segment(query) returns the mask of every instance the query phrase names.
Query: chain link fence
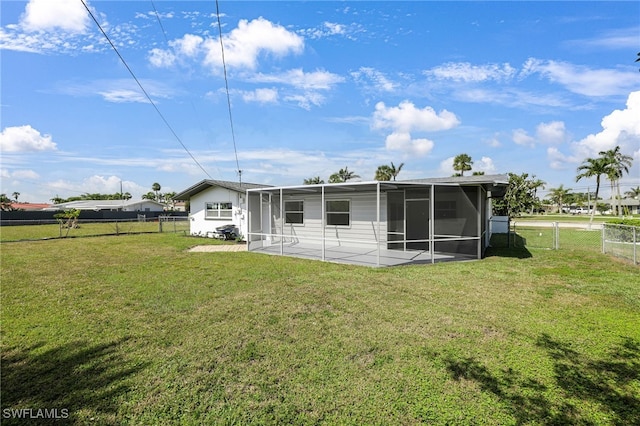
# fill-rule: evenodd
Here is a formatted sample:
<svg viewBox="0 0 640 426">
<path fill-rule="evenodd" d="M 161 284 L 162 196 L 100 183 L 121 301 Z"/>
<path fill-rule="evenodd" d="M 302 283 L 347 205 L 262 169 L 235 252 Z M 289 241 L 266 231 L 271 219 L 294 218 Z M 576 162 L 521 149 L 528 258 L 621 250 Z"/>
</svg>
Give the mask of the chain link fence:
<svg viewBox="0 0 640 426">
<path fill-rule="evenodd" d="M 602 251 L 604 253 L 632 260 L 635 265 L 640 262 L 640 227 L 616 224 L 605 224 L 602 233 Z"/>
<path fill-rule="evenodd" d="M 595 251 L 627 259 L 638 265 L 640 261 L 640 228 L 632 226 L 611 224 L 590 223 L 528 221 L 511 221 L 507 237 L 500 236 L 492 237 L 492 245 L 499 247 L 531 248 L 557 250 L 584 250 Z"/>
<path fill-rule="evenodd" d="M 72 221 L 65 220 L 56 222 L 39 220 L 32 223 L 22 220 L 20 225 L 7 225 L 0 227 L 0 241 L 18 241 L 95 236 L 149 233 L 189 233 L 189 218 L 184 216 L 162 216 L 150 219 L 142 215 L 135 219 L 111 219 L 99 220 L 93 219 L 85 220 L 79 219 Z"/>
</svg>

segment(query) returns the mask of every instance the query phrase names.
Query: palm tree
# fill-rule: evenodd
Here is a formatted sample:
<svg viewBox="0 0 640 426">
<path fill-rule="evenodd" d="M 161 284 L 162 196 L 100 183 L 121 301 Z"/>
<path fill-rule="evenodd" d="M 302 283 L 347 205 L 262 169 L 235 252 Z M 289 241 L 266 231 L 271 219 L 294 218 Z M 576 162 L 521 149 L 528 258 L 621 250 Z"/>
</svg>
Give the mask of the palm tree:
<svg viewBox="0 0 640 426">
<path fill-rule="evenodd" d="M 628 198 L 636 198 L 636 199 L 640 197 L 640 186 L 639 186 L 635 188 L 631 188 L 631 190 L 625 192 L 625 196 Z"/>
<path fill-rule="evenodd" d="M 156 201 L 160 201 L 159 196 L 159 192 L 161 189 L 161 185 L 158 183 L 156 182 L 152 184 L 152 190 L 154 191 L 155 195 L 155 199 Z"/>
<path fill-rule="evenodd" d="M 304 180 L 303 184 L 306 185 L 320 184 L 324 184 L 324 180 L 323 180 L 318 176 L 316 176 L 311 178 L 305 179 Z"/>
<path fill-rule="evenodd" d="M 386 165 L 382 165 L 377 168 L 377 169 L 375 173 L 374 180 L 379 181 L 390 181 L 392 177 L 392 171 L 390 166 Z"/>
<path fill-rule="evenodd" d="M 152 200 L 156 200 L 157 195 L 150 191 L 150 192 L 147 193 L 142 195 L 142 199 Z"/>
<path fill-rule="evenodd" d="M 459 176 L 463 176 L 465 171 L 471 171 L 473 162 L 471 158 L 468 154 L 463 153 L 456 156 L 453 161 L 453 169 L 459 172 Z"/>
<path fill-rule="evenodd" d="M 13 192 L 12 195 L 14 199 L 14 200 L 17 204 L 18 200 L 19 195 L 20 197 L 20 192 Z"/>
<path fill-rule="evenodd" d="M 396 169 L 396 167 L 393 162 L 391 162 L 390 171 L 390 172 L 394 182 L 395 181 L 397 176 L 400 172 L 402 169 L 404 165 L 404 163 L 400 163 L 400 164 Z"/>
<path fill-rule="evenodd" d="M 583 178 L 592 177 L 596 177 L 596 186 L 594 206 L 591 211 L 590 226 L 593 220 L 595 213 L 601 181 L 601 176 L 607 174 L 607 164 L 605 158 L 588 158 L 576 169 L 579 173 L 576 177 L 576 182 Z"/>
<path fill-rule="evenodd" d="M 572 188 L 564 188 L 562 184 L 557 188 L 551 188 L 549 196 L 552 202 L 558 206 L 559 213 L 562 213 L 563 204 L 565 200 L 568 196 Z"/>
<path fill-rule="evenodd" d="M 605 160 L 607 164 L 607 176 L 611 183 L 611 187 L 612 191 L 611 198 L 614 198 L 613 193 L 614 187 L 617 188 L 617 200 L 621 199 L 620 192 L 620 180 L 625 172 L 627 174 L 632 164 L 632 157 L 621 153 L 620 150 L 620 146 L 616 146 L 615 148 L 607 151 L 602 151 L 599 153 Z M 620 207 L 619 201 L 617 201 L 617 208 L 618 214 L 622 214 Z"/>
<path fill-rule="evenodd" d="M 361 176 L 354 174 L 356 173 L 348 171 L 348 167 L 343 168 L 345 169 L 341 169 L 337 172 L 331 175 L 329 179 L 329 183 L 338 183 L 345 182 L 352 179 L 358 178 Z"/>
</svg>

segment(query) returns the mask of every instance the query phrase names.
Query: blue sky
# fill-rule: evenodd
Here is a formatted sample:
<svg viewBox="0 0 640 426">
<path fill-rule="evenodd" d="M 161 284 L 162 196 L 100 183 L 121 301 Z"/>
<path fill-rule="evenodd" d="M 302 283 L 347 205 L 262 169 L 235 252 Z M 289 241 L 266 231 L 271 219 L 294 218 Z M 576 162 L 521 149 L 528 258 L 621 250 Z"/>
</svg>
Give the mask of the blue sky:
<svg viewBox="0 0 640 426">
<path fill-rule="evenodd" d="M 236 157 L 245 182 L 293 186 L 314 175 L 325 179 L 344 166 L 370 181 L 379 165 L 405 163 L 398 179 L 451 176 L 453 156 L 465 152 L 473 158 L 473 171 L 528 173 L 547 182 L 547 189 L 561 185 L 584 193 L 596 181 L 575 181 L 576 167 L 586 158 L 617 145 L 634 158 L 632 170 L 622 181 L 622 191 L 640 185 L 640 64 L 633 63 L 640 48 L 640 2 L 514 2 L 219 1 L 219 7 L 235 141 L 231 131 L 215 1 L 84 1 L 154 102 L 150 103 L 79 0 L 4 1 L 0 4 L 2 193 L 20 192 L 20 200 L 36 202 L 94 192 L 115 193 L 122 189 L 138 198 L 159 181 L 163 192 L 182 190 L 205 178 L 238 181 Z"/>
</svg>

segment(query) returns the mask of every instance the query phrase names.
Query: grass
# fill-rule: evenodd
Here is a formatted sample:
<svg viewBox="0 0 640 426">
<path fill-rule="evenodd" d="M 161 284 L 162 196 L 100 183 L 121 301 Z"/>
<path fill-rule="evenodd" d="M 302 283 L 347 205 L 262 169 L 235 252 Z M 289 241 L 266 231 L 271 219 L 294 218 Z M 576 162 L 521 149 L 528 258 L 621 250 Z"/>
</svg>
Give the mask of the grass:
<svg viewBox="0 0 640 426">
<path fill-rule="evenodd" d="M 640 292 L 638 268 L 592 251 L 498 250 L 482 261 L 377 269 L 242 252 L 190 253 L 185 249 L 204 240 L 173 234 L 134 235 L 0 244 L 2 255 L 2 409 L 68 409 L 73 424 L 419 424 L 640 424 Z"/>
</svg>

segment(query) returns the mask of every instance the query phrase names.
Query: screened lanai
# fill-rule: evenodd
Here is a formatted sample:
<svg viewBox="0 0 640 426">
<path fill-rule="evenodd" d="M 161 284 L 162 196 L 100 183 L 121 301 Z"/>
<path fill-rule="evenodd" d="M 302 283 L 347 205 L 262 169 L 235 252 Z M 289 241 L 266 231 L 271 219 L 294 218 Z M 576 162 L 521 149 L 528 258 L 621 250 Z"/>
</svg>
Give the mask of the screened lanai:
<svg viewBox="0 0 640 426">
<path fill-rule="evenodd" d="M 249 251 L 371 266 L 387 266 L 478 259 L 482 257 L 488 244 L 488 225 L 491 191 L 497 192 L 501 184 L 485 178 L 481 180 L 456 182 L 409 181 L 387 182 L 363 182 L 262 188 L 247 190 L 248 229 L 247 242 Z"/>
</svg>

